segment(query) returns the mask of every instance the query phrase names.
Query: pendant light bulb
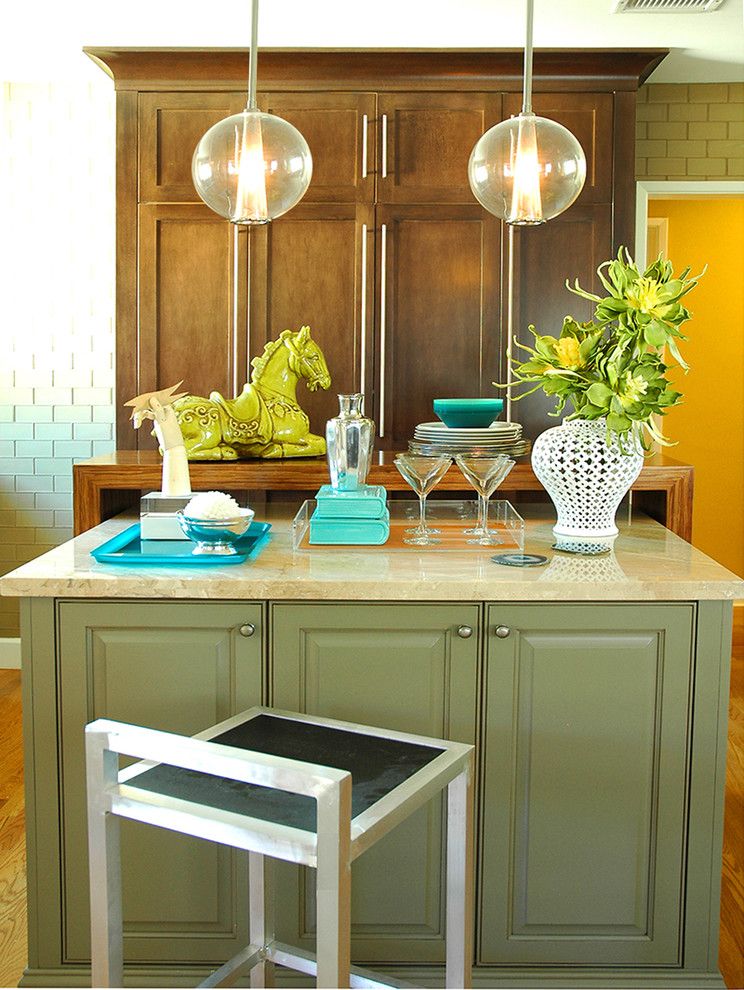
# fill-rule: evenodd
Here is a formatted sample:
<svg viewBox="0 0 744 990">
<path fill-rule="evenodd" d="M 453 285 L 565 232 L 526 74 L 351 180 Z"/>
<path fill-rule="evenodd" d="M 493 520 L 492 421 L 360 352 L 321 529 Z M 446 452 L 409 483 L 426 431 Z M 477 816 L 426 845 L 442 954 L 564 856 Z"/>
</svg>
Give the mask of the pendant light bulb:
<svg viewBox="0 0 744 990">
<path fill-rule="evenodd" d="M 538 224 L 543 222 L 543 216 L 540 186 L 540 162 L 539 164 L 535 119 L 533 115 L 521 114 L 518 119 L 517 139 L 513 157 L 510 161 L 512 176 L 512 189 L 511 206 L 506 222 L 521 224 Z"/>
<path fill-rule="evenodd" d="M 256 113 L 246 113 L 242 115 L 242 132 L 240 148 L 235 150 L 238 169 L 236 198 L 234 210 L 229 219 L 235 223 L 250 223 L 261 224 L 269 221 L 266 179 L 266 167 L 260 122 Z"/>
<path fill-rule="evenodd" d="M 485 133 L 475 145 L 468 166 L 468 176 L 472 192 L 484 208 L 507 223 L 516 226 L 534 226 L 548 221 L 566 210 L 576 200 L 584 185 L 586 174 L 586 159 L 581 145 L 570 131 L 555 121 L 534 115 L 531 105 L 532 69 L 532 26 L 533 0 L 527 0 L 527 23 L 523 99 L 522 112 L 517 116 L 501 122 Z"/>
<path fill-rule="evenodd" d="M 292 124 L 276 115 L 259 111 L 256 99 L 258 0 L 252 0 L 252 32 L 248 99 L 246 109 L 220 121 L 207 131 L 196 146 L 192 161 L 192 176 L 196 190 L 202 200 L 215 212 L 237 225 L 262 225 L 285 214 L 301 200 L 308 188 L 312 175 L 312 155 L 304 137 Z"/>
</svg>

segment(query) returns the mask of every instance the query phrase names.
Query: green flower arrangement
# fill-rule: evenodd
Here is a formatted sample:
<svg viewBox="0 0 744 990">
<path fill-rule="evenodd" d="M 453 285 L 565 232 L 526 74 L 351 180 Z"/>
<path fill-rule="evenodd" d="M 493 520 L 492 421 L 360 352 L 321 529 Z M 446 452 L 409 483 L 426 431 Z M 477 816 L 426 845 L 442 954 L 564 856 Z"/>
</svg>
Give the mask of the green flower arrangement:
<svg viewBox="0 0 744 990">
<path fill-rule="evenodd" d="M 620 247 L 617 258 L 599 265 L 598 276 L 609 295 L 600 297 L 566 281 L 568 290 L 596 304 L 593 321 L 580 323 L 570 316 L 565 317 L 559 338 L 538 334 L 534 326 L 528 327 L 535 340 L 534 348 L 514 341 L 530 354 L 527 360 L 514 364 L 513 373 L 517 382 L 535 385 L 515 398 L 522 398 L 540 389 L 558 400 L 553 416 L 559 416 L 569 402 L 574 410 L 567 418 L 606 419 L 608 445 L 615 433 L 622 449 L 635 446 L 637 440 L 648 450 L 648 438 L 668 447 L 670 443 L 659 431 L 652 420 L 680 402 L 682 394 L 671 387 L 667 374 L 671 366 L 662 359 L 664 348 L 685 372 L 689 369 L 680 354 L 677 341 L 686 339 L 679 328 L 691 316 L 680 300 L 696 285 L 700 275 L 689 279 L 690 267 L 674 278 L 671 262 L 660 257 L 641 274 L 626 248 Z"/>
</svg>

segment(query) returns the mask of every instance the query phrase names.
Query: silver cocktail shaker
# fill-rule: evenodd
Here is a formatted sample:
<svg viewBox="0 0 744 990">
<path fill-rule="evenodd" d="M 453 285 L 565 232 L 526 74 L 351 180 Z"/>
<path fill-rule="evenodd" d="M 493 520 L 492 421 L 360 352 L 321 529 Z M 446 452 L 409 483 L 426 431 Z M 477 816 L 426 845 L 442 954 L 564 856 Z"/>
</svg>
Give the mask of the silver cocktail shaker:
<svg viewBox="0 0 744 990">
<path fill-rule="evenodd" d="M 365 484 L 370 466 L 375 433 L 375 423 L 363 415 L 364 396 L 360 393 L 339 396 L 340 412 L 338 417 L 328 421 L 326 428 L 327 454 L 332 488 L 337 491 L 354 491 Z"/>
</svg>

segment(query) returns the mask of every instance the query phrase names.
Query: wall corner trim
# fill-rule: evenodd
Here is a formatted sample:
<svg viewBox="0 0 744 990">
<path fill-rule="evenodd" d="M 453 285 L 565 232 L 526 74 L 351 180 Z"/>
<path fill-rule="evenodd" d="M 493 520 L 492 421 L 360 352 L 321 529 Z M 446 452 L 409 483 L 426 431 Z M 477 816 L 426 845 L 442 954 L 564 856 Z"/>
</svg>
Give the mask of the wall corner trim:
<svg viewBox="0 0 744 990">
<path fill-rule="evenodd" d="M 21 643 L 19 638 L 0 638 L 0 669 L 21 669 Z"/>
</svg>

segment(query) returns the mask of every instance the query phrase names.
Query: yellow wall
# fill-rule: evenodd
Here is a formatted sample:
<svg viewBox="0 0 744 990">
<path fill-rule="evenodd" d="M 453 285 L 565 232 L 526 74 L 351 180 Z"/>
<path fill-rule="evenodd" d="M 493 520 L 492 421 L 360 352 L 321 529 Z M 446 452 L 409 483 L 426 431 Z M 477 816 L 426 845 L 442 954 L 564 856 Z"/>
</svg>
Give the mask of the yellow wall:
<svg viewBox="0 0 744 990">
<path fill-rule="evenodd" d="M 657 200 L 649 203 L 649 217 L 668 217 L 668 255 L 676 272 L 691 264 L 694 275 L 708 265 L 707 273 L 685 299 L 693 318 L 681 328 L 689 340 L 681 343 L 681 350 L 690 367 L 688 375 L 674 373 L 679 390 L 684 393 L 684 404 L 670 412 L 662 421 L 664 435 L 680 443 L 667 452 L 675 459 L 695 465 L 695 488 L 693 522 L 693 544 L 738 574 L 744 577 L 744 199 L 704 199 L 698 200 Z"/>
</svg>

